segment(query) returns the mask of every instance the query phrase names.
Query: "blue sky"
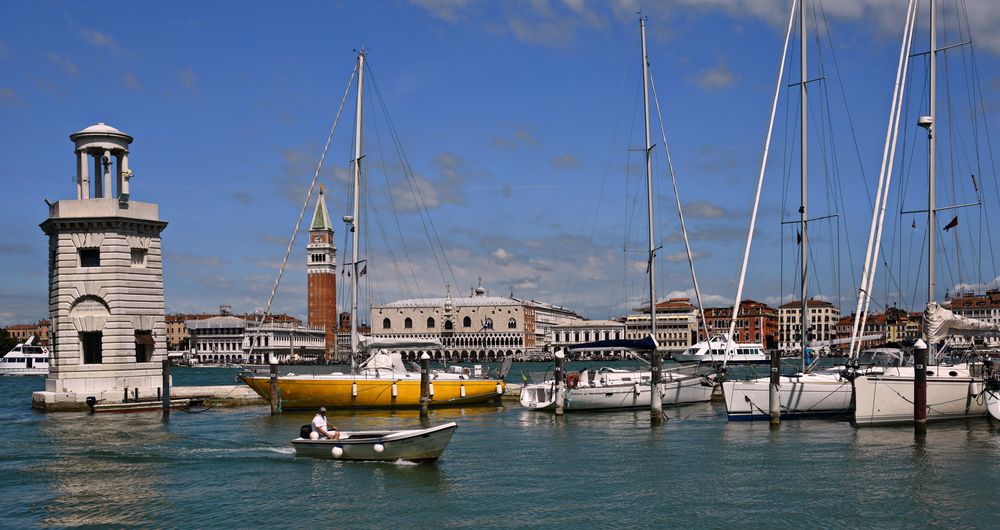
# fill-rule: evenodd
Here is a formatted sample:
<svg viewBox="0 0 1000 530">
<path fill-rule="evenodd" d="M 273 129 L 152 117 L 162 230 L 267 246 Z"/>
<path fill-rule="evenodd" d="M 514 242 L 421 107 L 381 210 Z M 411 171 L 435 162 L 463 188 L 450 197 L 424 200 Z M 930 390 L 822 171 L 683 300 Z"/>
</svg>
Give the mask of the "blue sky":
<svg viewBox="0 0 1000 530">
<path fill-rule="evenodd" d="M 596 319 L 620 314 L 643 303 L 645 216 L 641 152 L 641 103 L 636 2 L 403 0 L 367 2 L 301 2 L 285 6 L 260 2 L 109 3 L 102 11 L 78 2 L 7 2 L 0 18 L 0 175 L 8 194 L 0 215 L 0 324 L 47 317 L 44 200 L 71 199 L 75 169 L 69 134 L 102 120 L 134 136 L 131 158 L 133 199 L 159 203 L 161 218 L 170 223 L 163 236 L 167 312 L 210 311 L 225 303 L 242 312 L 263 307 L 355 60 L 355 48 L 368 47 L 370 72 L 365 139 L 369 200 L 379 220 L 369 217 L 367 299 L 382 303 L 405 297 L 466 293 L 481 278 L 490 291 L 563 304 Z M 682 0 L 642 5 L 649 20 L 649 55 L 706 303 L 721 304 L 732 300 L 789 4 L 778 0 Z M 811 76 L 826 79 L 810 86 L 810 215 L 840 214 L 840 225 L 816 222 L 812 233 L 810 291 L 832 301 L 852 299 L 871 212 L 868 194 L 877 176 L 902 28 L 904 2 L 886 0 L 828 0 L 813 11 L 822 30 L 810 37 Z M 979 83 L 969 83 L 972 56 L 963 49 L 947 53 L 956 82 L 941 98 L 951 97 L 955 126 L 941 133 L 942 202 L 967 202 L 973 195 L 967 174 L 978 173 L 986 206 L 961 212 L 960 233 L 942 238 L 938 297 L 960 285 L 977 289 L 997 276 L 986 227 L 1000 200 L 989 156 L 1000 141 L 984 135 L 1000 109 L 999 8 L 987 0 L 967 1 Z M 779 223 L 796 217 L 798 189 L 797 90 L 783 92 L 745 296 L 776 303 L 792 296 L 796 229 Z M 922 218 L 889 214 L 885 247 L 889 274 L 880 271 L 876 304 L 917 305 L 926 296 L 921 269 Z M 655 152 L 660 298 L 692 293 L 662 151 Z M 926 139 L 912 126 L 926 92 L 923 63 L 915 63 L 900 165 L 890 211 L 924 205 Z M 353 92 L 321 176 L 334 218 L 347 214 Z M 274 309 L 305 316 L 305 238 L 299 238 Z M 440 244 L 434 255 L 380 107 L 384 104 L 401 144 Z M 962 41 L 952 5 L 945 9 L 942 42 Z M 926 51 L 926 13 L 922 10 L 914 51 Z M 350 252 L 338 221 L 338 262 Z M 798 78 L 796 43 L 788 73 Z"/>
</svg>

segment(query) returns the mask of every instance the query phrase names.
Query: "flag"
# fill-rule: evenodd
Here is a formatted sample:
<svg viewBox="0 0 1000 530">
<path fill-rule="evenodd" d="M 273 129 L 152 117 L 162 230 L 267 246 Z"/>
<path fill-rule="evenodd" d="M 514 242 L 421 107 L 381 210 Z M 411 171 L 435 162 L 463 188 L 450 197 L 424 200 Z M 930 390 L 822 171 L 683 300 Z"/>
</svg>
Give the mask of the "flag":
<svg viewBox="0 0 1000 530">
<path fill-rule="evenodd" d="M 955 227 L 958 225 L 958 219 L 956 215 L 943 229 L 946 232 Z"/>
<path fill-rule="evenodd" d="M 915 220 L 913 220 L 911 228 L 916 231 L 917 227 Z"/>
<path fill-rule="evenodd" d="M 366 263 L 358 274 L 358 277 L 359 279 L 365 275 L 367 270 L 367 265 Z"/>
<path fill-rule="evenodd" d="M 802 236 L 800 231 L 797 231 L 797 244 L 801 244 L 802 240 Z"/>
</svg>

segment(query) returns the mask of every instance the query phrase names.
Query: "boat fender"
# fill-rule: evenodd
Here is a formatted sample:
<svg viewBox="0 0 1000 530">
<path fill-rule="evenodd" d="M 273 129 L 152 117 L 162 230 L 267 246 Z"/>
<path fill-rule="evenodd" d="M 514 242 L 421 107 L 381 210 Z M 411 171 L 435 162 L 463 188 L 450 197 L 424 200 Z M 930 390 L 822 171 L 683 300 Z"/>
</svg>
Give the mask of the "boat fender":
<svg viewBox="0 0 1000 530">
<path fill-rule="evenodd" d="M 502 395 L 503 393 L 503 387 L 499 381 L 496 385 L 496 392 L 498 395 Z M 522 386 L 522 392 L 524 388 Z"/>
<path fill-rule="evenodd" d="M 373 449 L 375 453 L 382 453 L 385 449 L 383 444 L 381 443 L 377 443 L 373 445 Z"/>
<path fill-rule="evenodd" d="M 358 393 L 358 388 L 356 382 L 352 383 L 351 393 L 352 397 L 357 397 Z"/>
<path fill-rule="evenodd" d="M 639 395 L 640 391 L 639 390 L 639 384 L 637 381 L 633 386 L 633 390 L 636 395 Z"/>
<path fill-rule="evenodd" d="M 303 438 L 310 438 L 310 433 L 314 432 L 312 430 L 312 425 L 310 424 L 305 424 L 307 425 L 302 425 L 300 428 L 300 437 Z"/>
<path fill-rule="evenodd" d="M 576 388 L 579 382 L 579 374 L 575 372 L 567 374 L 567 387 L 571 389 Z"/>
<path fill-rule="evenodd" d="M 429 387 L 428 390 L 429 396 L 432 397 L 434 396 L 434 387 L 433 383 L 429 383 L 428 386 Z"/>
<path fill-rule="evenodd" d="M 466 389 L 463 383 L 460 386 L 460 397 L 465 398 L 466 396 Z"/>
<path fill-rule="evenodd" d="M 394 383 L 391 386 L 391 396 L 395 399 L 398 395 L 398 390 L 397 385 L 398 384 Z"/>
<path fill-rule="evenodd" d="M 974 380 L 970 382 L 969 391 L 969 396 L 977 396 L 983 392 L 984 388 L 983 381 Z"/>
<path fill-rule="evenodd" d="M 342 456 L 344 452 L 343 447 L 339 445 L 335 445 L 331 450 L 331 453 L 333 457 L 338 458 Z"/>
<path fill-rule="evenodd" d="M 318 440 L 319 438 L 319 433 L 317 432 L 310 432 L 308 436 L 308 439 L 313 440 Z"/>
</svg>

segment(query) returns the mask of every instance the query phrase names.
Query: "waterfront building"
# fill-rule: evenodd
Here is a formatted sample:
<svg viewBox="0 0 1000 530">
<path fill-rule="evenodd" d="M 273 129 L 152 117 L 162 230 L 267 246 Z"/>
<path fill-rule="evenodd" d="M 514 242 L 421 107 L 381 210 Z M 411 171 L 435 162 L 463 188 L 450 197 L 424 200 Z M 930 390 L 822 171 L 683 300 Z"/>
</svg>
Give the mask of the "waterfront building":
<svg viewBox="0 0 1000 530">
<path fill-rule="evenodd" d="M 18 342 L 23 343 L 33 336 L 37 337 L 38 344 L 44 346 L 49 344 L 50 336 L 50 320 L 41 320 L 34 324 L 14 324 L 3 329 L 8 332 L 12 338 L 16 339 Z M 1 355 L 7 352 L 0 352 Z"/>
<path fill-rule="evenodd" d="M 189 320 L 186 324 L 190 334 L 188 356 L 196 364 L 265 364 L 269 362 L 315 362 L 325 354 L 325 332 L 321 328 L 305 327 L 297 320 L 289 318 L 269 320 L 260 325 L 259 316 L 251 315 L 241 316 L 224 315 L 201 319 Z"/>
<path fill-rule="evenodd" d="M 625 335 L 625 325 L 623 321 L 615 320 L 576 320 L 550 327 L 550 337 L 548 343 L 553 351 L 573 345 L 592 342 L 623 339 Z M 623 357 L 626 350 L 622 348 L 610 348 L 606 349 L 583 352 L 573 355 L 593 358 L 612 358 Z"/>
<path fill-rule="evenodd" d="M 335 334 L 338 322 L 336 286 L 336 250 L 333 226 L 325 203 L 323 186 L 321 186 L 310 228 L 307 250 L 307 320 L 309 327 L 324 329 L 326 340 L 324 358 L 329 359 L 330 354 L 334 348 Z"/>
<path fill-rule="evenodd" d="M 982 320 L 1000 326 L 1000 290 L 994 289 L 988 289 L 982 294 L 976 294 L 972 292 L 960 292 L 953 298 L 946 302 L 945 306 L 952 310 L 956 315 Z M 966 337 L 954 336 L 949 339 L 954 346 L 972 346 L 974 341 L 977 346 L 994 348 L 1000 346 L 1000 337 L 991 336 L 981 337 Z"/>
<path fill-rule="evenodd" d="M 807 303 L 810 326 L 806 339 L 811 342 L 829 343 L 836 338 L 837 330 L 837 325 L 840 320 L 840 310 L 828 302 L 810 297 Z M 779 326 L 779 350 L 784 353 L 801 353 L 801 301 L 794 301 L 781 305 L 778 310 Z"/>
<path fill-rule="evenodd" d="M 690 302 L 689 298 L 672 298 L 656 304 L 656 339 L 659 346 L 659 351 L 667 353 L 680 353 L 692 345 L 697 341 L 698 327 L 698 311 Z M 637 309 L 637 313 L 629 314 L 625 319 L 625 339 L 642 339 L 650 335 L 652 330 L 649 306 Z"/>
<path fill-rule="evenodd" d="M 167 224 L 159 219 L 157 204 L 133 201 L 130 187 L 129 148 L 132 137 L 102 122 L 71 135 L 76 155 L 76 199 L 60 200 L 48 206 L 48 218 L 40 226 L 49 239 L 49 308 L 52 327 L 50 367 L 44 391 L 33 394 L 33 407 L 44 410 L 80 409 L 88 397 L 107 403 L 121 402 L 125 394 L 153 399 L 162 385 L 162 360 L 166 355 L 162 263 L 160 234 Z"/>
<path fill-rule="evenodd" d="M 373 305 L 371 309 L 372 336 L 380 338 L 438 339 L 443 345 L 442 351 L 428 351 L 435 359 L 497 360 L 510 355 L 519 355 L 542 348 L 551 326 L 583 318 L 571 310 L 551 304 L 511 297 L 491 296 L 481 283 L 466 297 L 452 297 L 449 292 L 444 298 L 425 298 L 401 300 L 382 305 Z M 410 350 L 402 352 L 407 358 L 416 359 L 422 351 Z"/>
<path fill-rule="evenodd" d="M 766 349 L 772 350 L 778 348 L 778 310 L 763 303 L 748 299 L 741 301 L 733 339 L 738 342 L 760 344 Z M 705 321 L 709 331 L 708 336 L 715 336 L 728 334 L 733 312 L 732 306 L 726 307 L 711 307 L 705 308 Z M 706 340 L 705 332 L 701 329 L 700 334 L 701 340 Z"/>
</svg>

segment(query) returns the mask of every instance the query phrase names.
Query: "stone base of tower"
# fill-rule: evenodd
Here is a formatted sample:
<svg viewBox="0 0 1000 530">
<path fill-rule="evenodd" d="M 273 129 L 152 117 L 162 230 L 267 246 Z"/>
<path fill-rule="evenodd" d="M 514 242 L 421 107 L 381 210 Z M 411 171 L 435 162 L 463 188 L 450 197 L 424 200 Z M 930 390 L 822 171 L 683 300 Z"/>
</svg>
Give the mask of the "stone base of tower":
<svg viewBox="0 0 1000 530">
<path fill-rule="evenodd" d="M 32 409 L 43 412 L 88 411 L 87 398 L 92 396 L 98 404 L 117 404 L 135 401 L 138 394 L 138 400 L 144 401 L 155 400 L 162 395 L 162 373 L 157 369 L 135 373 L 136 371 L 126 376 L 91 377 L 62 379 L 46 379 L 46 390 L 32 393 Z"/>
</svg>

